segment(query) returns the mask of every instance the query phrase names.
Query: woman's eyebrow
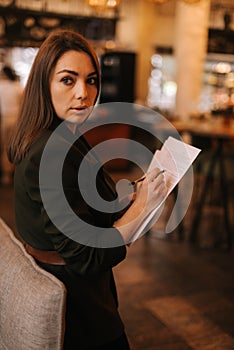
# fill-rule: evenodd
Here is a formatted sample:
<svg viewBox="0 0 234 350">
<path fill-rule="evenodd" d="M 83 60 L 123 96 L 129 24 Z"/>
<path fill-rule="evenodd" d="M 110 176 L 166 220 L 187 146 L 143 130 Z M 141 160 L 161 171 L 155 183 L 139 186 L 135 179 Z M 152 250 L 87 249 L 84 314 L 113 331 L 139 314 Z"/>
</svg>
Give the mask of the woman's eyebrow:
<svg viewBox="0 0 234 350">
<path fill-rule="evenodd" d="M 79 75 L 76 71 L 65 69 L 64 69 L 60 71 L 55 74 L 67 73 L 77 76 Z M 98 75 L 97 74 L 97 72 L 95 71 L 88 74 L 88 76 Z"/>
<path fill-rule="evenodd" d="M 95 71 L 92 72 L 87 75 L 90 76 L 97 75 L 97 72 Z"/>
<path fill-rule="evenodd" d="M 67 73 L 72 74 L 76 76 L 78 76 L 78 73 L 74 71 L 66 69 L 64 69 L 60 71 L 55 74 Z"/>
</svg>

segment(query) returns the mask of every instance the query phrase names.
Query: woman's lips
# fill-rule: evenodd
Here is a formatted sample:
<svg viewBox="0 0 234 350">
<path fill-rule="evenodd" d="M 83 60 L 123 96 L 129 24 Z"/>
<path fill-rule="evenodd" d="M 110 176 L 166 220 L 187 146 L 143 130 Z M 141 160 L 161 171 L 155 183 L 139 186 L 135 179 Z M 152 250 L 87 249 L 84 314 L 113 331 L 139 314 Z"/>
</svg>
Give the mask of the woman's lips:
<svg viewBox="0 0 234 350">
<path fill-rule="evenodd" d="M 89 107 L 75 107 L 71 108 L 71 111 L 75 113 L 80 113 L 87 112 L 88 108 Z"/>
<path fill-rule="evenodd" d="M 74 108 L 71 109 L 77 111 L 82 111 L 86 109 L 87 108 L 81 107 L 76 107 Z"/>
<path fill-rule="evenodd" d="M 70 109 L 79 110 L 83 110 L 89 108 L 89 106 L 85 105 L 81 105 L 83 106 L 75 106 Z"/>
</svg>

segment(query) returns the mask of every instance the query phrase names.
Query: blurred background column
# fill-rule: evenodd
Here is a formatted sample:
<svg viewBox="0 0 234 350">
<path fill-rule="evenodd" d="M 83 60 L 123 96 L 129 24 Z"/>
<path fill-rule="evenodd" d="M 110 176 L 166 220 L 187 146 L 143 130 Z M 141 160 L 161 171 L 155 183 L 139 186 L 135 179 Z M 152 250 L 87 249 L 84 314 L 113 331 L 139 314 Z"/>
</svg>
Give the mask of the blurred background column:
<svg viewBox="0 0 234 350">
<path fill-rule="evenodd" d="M 176 70 L 177 91 L 175 111 L 175 115 L 183 119 L 187 118 L 191 115 L 196 115 L 198 111 L 199 98 L 202 85 L 202 80 L 204 69 L 204 62 L 207 52 L 207 45 L 210 9 L 210 0 L 185 0 L 181 1 L 177 1 L 175 24 L 175 48 Z"/>
</svg>

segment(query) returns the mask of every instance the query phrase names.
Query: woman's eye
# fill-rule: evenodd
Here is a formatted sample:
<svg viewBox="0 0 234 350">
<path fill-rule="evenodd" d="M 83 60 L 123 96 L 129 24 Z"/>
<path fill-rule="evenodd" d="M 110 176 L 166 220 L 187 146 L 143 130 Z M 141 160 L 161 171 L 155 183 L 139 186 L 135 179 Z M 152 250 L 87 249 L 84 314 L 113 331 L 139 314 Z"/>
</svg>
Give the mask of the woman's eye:
<svg viewBox="0 0 234 350">
<path fill-rule="evenodd" d="M 97 77 L 92 77 L 88 79 L 88 84 L 93 85 L 97 85 Z"/>
<path fill-rule="evenodd" d="M 66 85 L 68 85 L 72 84 L 73 80 L 71 77 L 64 77 L 60 80 Z"/>
</svg>

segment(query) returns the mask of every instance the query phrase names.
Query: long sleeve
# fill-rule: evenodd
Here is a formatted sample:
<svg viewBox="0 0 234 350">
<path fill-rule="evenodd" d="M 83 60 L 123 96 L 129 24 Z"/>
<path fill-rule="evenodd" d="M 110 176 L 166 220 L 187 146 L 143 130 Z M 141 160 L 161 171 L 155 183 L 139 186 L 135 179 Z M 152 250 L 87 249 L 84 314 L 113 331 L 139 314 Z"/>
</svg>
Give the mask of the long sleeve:
<svg viewBox="0 0 234 350">
<path fill-rule="evenodd" d="M 60 156 L 63 151 L 63 144 L 68 142 L 59 136 L 54 145 L 54 149 L 50 152 L 46 164 L 46 181 L 41 180 L 40 171 L 42 153 L 49 134 L 47 132 L 35 142 L 26 158 L 15 168 L 15 200 L 16 220 L 19 233 L 26 242 L 38 249 L 55 250 L 63 257 L 69 267 L 80 274 L 88 274 L 108 270 L 124 259 L 126 255 L 126 248 L 119 232 L 112 227 L 114 214 L 100 211 L 87 204 L 82 195 L 79 187 L 77 178 L 80 165 L 84 157 L 84 152 L 80 151 L 79 142 L 71 147 L 65 158 L 61 174 L 57 173 L 58 164 L 60 160 Z M 101 168 L 97 176 L 97 187 L 107 201 L 111 204 L 116 198 L 116 193 L 107 180 Z M 87 161 L 88 173 L 93 171 L 96 160 L 88 157 Z M 82 184 L 88 188 L 89 184 L 89 179 L 87 175 Z M 46 205 L 42 200 L 42 191 L 46 200 Z"/>
</svg>

